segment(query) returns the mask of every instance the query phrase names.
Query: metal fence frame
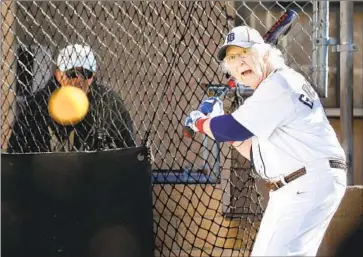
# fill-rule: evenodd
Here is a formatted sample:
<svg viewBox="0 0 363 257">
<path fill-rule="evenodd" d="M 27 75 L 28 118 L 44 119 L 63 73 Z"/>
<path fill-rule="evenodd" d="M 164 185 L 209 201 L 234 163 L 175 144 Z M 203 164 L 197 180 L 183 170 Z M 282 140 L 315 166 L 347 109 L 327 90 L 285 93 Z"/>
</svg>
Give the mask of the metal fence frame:
<svg viewBox="0 0 363 257">
<path fill-rule="evenodd" d="M 340 54 L 340 96 L 341 102 L 340 106 L 341 114 L 341 119 L 340 124 L 342 132 L 342 145 L 345 151 L 348 165 L 348 185 L 354 185 L 353 174 L 354 170 L 353 163 L 353 52 L 358 50 L 353 42 L 353 9 L 354 3 L 350 1 L 340 1 L 340 39 L 336 49 Z"/>
</svg>

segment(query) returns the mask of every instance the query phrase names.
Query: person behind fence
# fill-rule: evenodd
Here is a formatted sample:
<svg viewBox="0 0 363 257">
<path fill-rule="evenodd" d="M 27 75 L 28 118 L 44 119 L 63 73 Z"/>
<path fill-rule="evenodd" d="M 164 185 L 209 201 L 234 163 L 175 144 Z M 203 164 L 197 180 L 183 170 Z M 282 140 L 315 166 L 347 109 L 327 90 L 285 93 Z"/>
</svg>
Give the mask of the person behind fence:
<svg viewBox="0 0 363 257">
<path fill-rule="evenodd" d="M 18 104 L 19 108 L 19 112 L 12 127 L 12 133 L 8 142 L 8 153 L 15 153 L 41 152 L 62 151 L 73 151 L 111 149 L 136 146 L 133 133 L 133 124 L 130 115 L 123 102 L 120 96 L 115 92 L 101 84 L 97 80 L 97 68 L 95 56 L 90 47 L 86 45 L 75 44 L 67 46 L 59 52 L 57 59 L 57 66 L 53 75 L 42 89 Z M 52 119 L 48 112 L 48 102 L 51 95 L 58 87 L 70 85 L 81 88 L 87 95 L 90 105 L 88 113 L 82 121 L 73 125 L 64 126 L 59 124 Z"/>
<path fill-rule="evenodd" d="M 331 125 L 330 125 L 318 96 L 307 80 L 299 73 L 286 65 L 281 53 L 277 48 L 265 43 L 258 31 L 247 26 L 237 26 L 227 35 L 225 43 L 218 52 L 218 58 L 230 74 L 238 82 L 254 89 L 254 93 L 237 109 L 232 114 L 224 115 L 223 104 L 218 98 L 208 98 L 201 103 L 198 110 L 191 111 L 184 123 L 196 132 L 205 134 L 219 142 L 230 142 L 243 155 L 253 163 L 254 169 L 270 186 L 269 200 L 252 251 L 251 256 L 315 256 L 330 222 L 342 199 L 346 189 L 346 167 L 345 154 Z M 207 117 L 200 109 L 207 110 Z"/>
</svg>

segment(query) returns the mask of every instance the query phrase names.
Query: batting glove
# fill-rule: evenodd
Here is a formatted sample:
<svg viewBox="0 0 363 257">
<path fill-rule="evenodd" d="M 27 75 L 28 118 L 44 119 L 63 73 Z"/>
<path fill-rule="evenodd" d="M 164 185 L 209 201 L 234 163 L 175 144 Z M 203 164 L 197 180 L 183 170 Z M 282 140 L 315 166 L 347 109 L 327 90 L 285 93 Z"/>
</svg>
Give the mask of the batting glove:
<svg viewBox="0 0 363 257">
<path fill-rule="evenodd" d="M 186 119 L 185 121 L 185 125 L 186 127 L 190 127 L 194 132 L 200 132 L 196 125 L 197 120 L 201 119 L 202 118 L 206 118 L 208 117 L 201 112 L 202 111 L 197 110 L 196 111 L 192 111 Z"/>
<path fill-rule="evenodd" d="M 222 115 L 224 114 L 223 103 L 218 97 L 210 97 L 204 100 L 203 100 L 199 106 L 198 110 L 209 117 L 210 118 L 211 118 Z"/>
</svg>

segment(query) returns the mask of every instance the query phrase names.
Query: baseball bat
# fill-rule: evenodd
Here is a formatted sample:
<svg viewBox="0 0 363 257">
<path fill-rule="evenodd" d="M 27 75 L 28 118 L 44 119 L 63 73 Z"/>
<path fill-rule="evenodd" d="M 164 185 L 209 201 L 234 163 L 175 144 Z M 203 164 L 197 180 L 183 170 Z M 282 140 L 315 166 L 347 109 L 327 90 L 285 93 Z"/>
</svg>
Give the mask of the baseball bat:
<svg viewBox="0 0 363 257">
<path fill-rule="evenodd" d="M 279 40 L 280 39 L 284 36 L 288 34 L 291 29 L 294 22 L 297 19 L 298 15 L 294 10 L 288 9 L 272 26 L 263 36 L 264 41 L 272 45 L 277 45 Z M 190 127 L 185 126 L 183 130 L 184 137 L 193 138 L 195 133 Z M 226 89 L 221 92 L 221 94 L 225 93 L 228 89 L 233 87 L 234 86 L 229 84 L 231 83 L 227 83 Z M 221 95 L 217 95 L 218 98 Z M 229 78 L 229 76 L 226 77 Z"/>
</svg>

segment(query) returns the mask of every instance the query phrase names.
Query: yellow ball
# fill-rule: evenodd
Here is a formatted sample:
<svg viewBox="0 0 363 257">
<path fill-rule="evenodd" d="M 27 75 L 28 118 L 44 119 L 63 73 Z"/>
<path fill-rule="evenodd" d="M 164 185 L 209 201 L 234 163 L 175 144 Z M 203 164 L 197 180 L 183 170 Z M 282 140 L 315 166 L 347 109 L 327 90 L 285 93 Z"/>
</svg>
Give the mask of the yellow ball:
<svg viewBox="0 0 363 257">
<path fill-rule="evenodd" d="M 49 100 L 48 104 L 48 108 L 50 116 L 58 123 L 62 125 L 70 125 L 75 124 L 81 121 L 86 115 L 88 111 L 89 107 L 89 102 L 87 96 L 82 89 L 76 87 L 70 86 L 62 86 L 53 92 Z"/>
</svg>

